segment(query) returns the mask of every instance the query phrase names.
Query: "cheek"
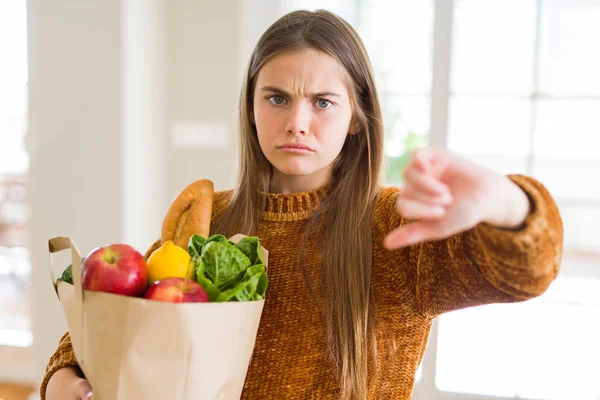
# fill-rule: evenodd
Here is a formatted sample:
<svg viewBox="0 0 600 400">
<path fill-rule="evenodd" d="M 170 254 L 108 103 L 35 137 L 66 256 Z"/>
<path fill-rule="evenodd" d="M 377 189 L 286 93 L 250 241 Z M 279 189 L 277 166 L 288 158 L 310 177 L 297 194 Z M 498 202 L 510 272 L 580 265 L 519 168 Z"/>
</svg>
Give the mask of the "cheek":
<svg viewBox="0 0 600 400">
<path fill-rule="evenodd" d="M 263 105 L 259 104 L 255 106 L 255 122 L 258 136 L 261 146 L 263 146 L 271 142 L 276 137 L 279 130 L 280 119 L 275 111 L 270 107 L 266 107 Z"/>
<path fill-rule="evenodd" d="M 335 117 L 324 119 L 320 121 L 321 127 L 316 132 L 324 132 L 318 135 L 318 139 L 322 147 L 326 150 L 340 150 L 345 141 L 348 133 L 349 125 L 349 119 L 344 116 L 335 116 Z"/>
</svg>

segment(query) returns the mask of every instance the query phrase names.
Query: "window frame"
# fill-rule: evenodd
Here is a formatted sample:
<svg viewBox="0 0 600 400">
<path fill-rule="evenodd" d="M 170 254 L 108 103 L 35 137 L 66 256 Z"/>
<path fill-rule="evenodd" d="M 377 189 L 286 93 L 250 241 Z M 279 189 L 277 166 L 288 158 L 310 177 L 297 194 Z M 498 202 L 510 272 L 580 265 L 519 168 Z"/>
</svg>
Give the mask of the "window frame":
<svg viewBox="0 0 600 400">
<path fill-rule="evenodd" d="M 433 67 L 431 102 L 431 128 L 429 136 L 429 142 L 431 147 L 448 148 L 448 132 L 449 102 L 454 93 L 450 90 L 452 46 L 452 34 L 454 22 L 454 8 L 457 0 L 433 0 L 434 6 Z M 484 400 L 511 400 L 510 398 L 459 393 L 443 392 L 436 387 L 435 378 L 437 367 L 436 361 L 439 333 L 438 319 L 433 322 L 429 338 L 427 348 L 422 361 L 422 376 L 420 381 L 415 384 L 413 395 L 415 400 Z M 588 263 L 600 263 L 600 250 L 589 252 L 575 252 L 567 250 L 563 257 L 561 276 L 582 276 L 600 279 L 600 269 L 593 269 L 582 267 Z M 534 87 L 536 89 L 539 67 L 539 55 L 542 0 L 536 0 L 537 6 L 535 34 Z M 534 131 L 530 126 L 529 135 L 529 150 L 526 162 L 526 174 L 531 175 L 534 168 L 535 154 L 533 150 L 533 141 Z M 527 98 L 532 102 L 531 113 L 535 115 L 538 100 L 555 97 L 535 91 Z M 600 202 L 585 200 L 566 200 L 556 199 L 558 205 L 565 204 L 575 205 L 580 204 L 590 204 L 594 206 L 600 206 Z M 581 98 L 581 96 L 568 96 L 559 98 Z"/>
</svg>

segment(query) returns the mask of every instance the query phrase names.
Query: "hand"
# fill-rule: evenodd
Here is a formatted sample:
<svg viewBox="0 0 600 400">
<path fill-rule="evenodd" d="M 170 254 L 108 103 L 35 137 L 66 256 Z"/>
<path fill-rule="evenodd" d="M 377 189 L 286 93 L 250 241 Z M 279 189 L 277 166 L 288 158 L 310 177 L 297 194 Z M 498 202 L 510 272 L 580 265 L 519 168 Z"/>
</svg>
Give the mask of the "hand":
<svg viewBox="0 0 600 400">
<path fill-rule="evenodd" d="M 53 374 L 48 383 L 45 396 L 47 400 L 63 400 L 67 399 L 72 400 L 92 400 L 92 388 L 86 379 L 81 378 L 78 374 L 78 370 L 74 367 L 67 367 L 58 370 Z"/>
<path fill-rule="evenodd" d="M 389 233 L 384 242 L 384 246 L 391 250 L 429 240 L 440 240 L 469 229 L 482 222 L 502 228 L 513 229 L 522 225 L 530 210 L 530 204 L 527 195 L 513 182 L 507 177 L 463 159 L 443 150 L 430 148 L 417 150 L 412 153 L 410 162 L 403 172 L 405 186 L 398 199 L 397 208 L 402 217 L 419 220 L 413 224 L 401 226 Z"/>
</svg>

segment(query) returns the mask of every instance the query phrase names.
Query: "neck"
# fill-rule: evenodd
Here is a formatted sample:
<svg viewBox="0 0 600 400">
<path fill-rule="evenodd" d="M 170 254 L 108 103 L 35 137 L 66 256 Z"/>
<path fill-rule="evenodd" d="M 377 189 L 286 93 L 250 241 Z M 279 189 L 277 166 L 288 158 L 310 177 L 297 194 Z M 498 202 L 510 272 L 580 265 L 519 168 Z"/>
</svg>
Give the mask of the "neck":
<svg viewBox="0 0 600 400">
<path fill-rule="evenodd" d="M 330 183 L 332 174 L 330 169 L 328 168 L 316 172 L 310 175 L 285 175 L 273 167 L 273 175 L 270 184 L 269 193 L 283 194 L 298 193 L 312 191 Z"/>
</svg>

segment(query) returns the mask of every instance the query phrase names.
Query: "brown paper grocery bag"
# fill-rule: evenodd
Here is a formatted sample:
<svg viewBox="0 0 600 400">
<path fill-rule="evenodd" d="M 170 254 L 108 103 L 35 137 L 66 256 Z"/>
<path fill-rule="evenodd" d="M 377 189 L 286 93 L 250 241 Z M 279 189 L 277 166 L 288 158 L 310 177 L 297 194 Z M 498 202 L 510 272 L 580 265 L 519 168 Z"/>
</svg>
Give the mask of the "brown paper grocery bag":
<svg viewBox="0 0 600 400">
<path fill-rule="evenodd" d="M 243 302 L 207 303 L 167 303 L 106 293 L 82 290 L 81 281 L 81 255 L 71 238 L 57 237 L 49 240 L 50 262 L 52 280 L 63 309 L 77 360 L 93 388 L 94 400 L 199 400 L 227 400 L 240 398 L 255 342 L 264 300 Z M 73 285 L 54 279 L 51 254 L 70 248 L 72 253 Z M 261 247 L 262 256 L 266 268 L 268 253 Z M 245 235 L 236 235 L 229 240 L 237 242 Z"/>
</svg>

